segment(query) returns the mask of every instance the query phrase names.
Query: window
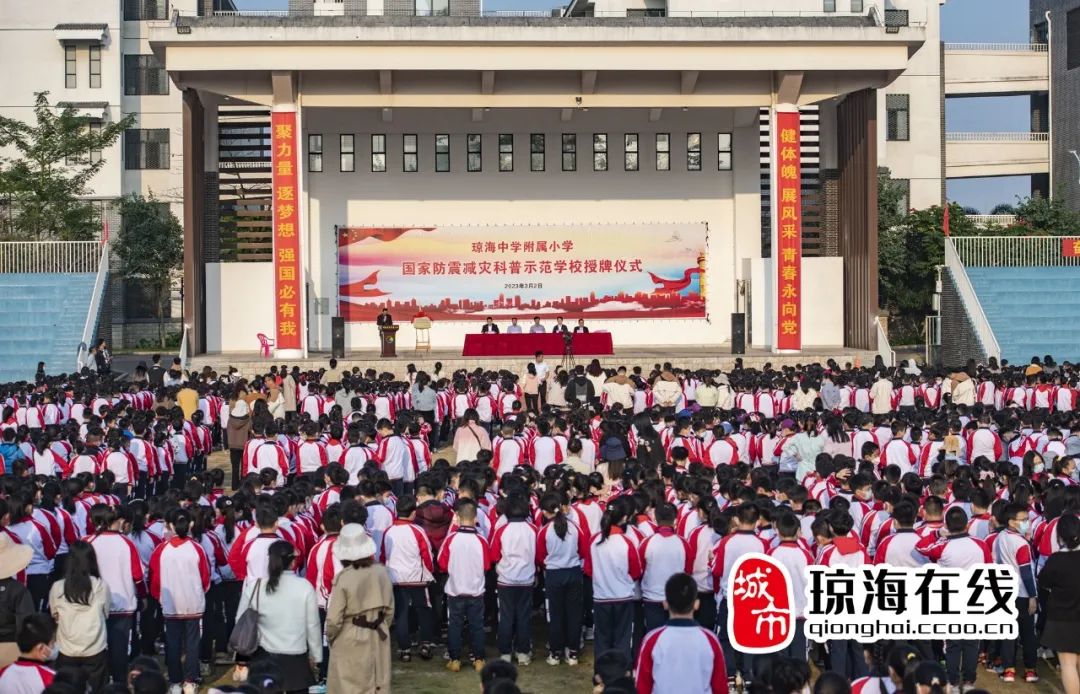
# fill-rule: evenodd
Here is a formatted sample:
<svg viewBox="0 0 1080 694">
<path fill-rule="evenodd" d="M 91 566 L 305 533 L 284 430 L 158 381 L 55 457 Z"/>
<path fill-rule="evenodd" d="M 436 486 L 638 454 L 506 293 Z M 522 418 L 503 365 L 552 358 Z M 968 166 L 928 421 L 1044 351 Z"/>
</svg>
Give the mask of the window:
<svg viewBox="0 0 1080 694">
<path fill-rule="evenodd" d="M 450 136 L 447 134 L 435 134 L 435 172 L 450 172 Z"/>
<path fill-rule="evenodd" d="M 323 172 L 323 138 L 321 134 L 308 134 L 308 172 Z"/>
<path fill-rule="evenodd" d="M 373 134 L 371 137 L 371 172 L 386 172 L 386 136 L 382 134 Z"/>
<path fill-rule="evenodd" d="M 341 172 L 355 172 L 355 136 L 352 134 L 343 134 L 339 136 L 339 156 L 340 154 L 339 168 Z"/>
<path fill-rule="evenodd" d="M 545 170 L 545 134 L 530 134 L 530 170 L 541 172 Z"/>
<path fill-rule="evenodd" d="M 910 179 L 892 179 L 892 181 L 901 194 L 900 198 L 897 203 L 897 213 L 902 216 L 906 216 L 910 210 Z"/>
<path fill-rule="evenodd" d="M 823 8 L 824 12 L 831 13 L 836 11 L 836 0 L 824 0 Z"/>
<path fill-rule="evenodd" d="M 414 8 L 415 16 L 450 16 L 449 0 L 415 0 Z"/>
<path fill-rule="evenodd" d="M 667 8 L 646 8 L 642 9 L 626 9 L 626 17 L 666 17 Z"/>
<path fill-rule="evenodd" d="M 1067 12 L 1066 19 L 1066 35 L 1067 69 L 1070 70 L 1080 67 L 1080 7 Z"/>
<path fill-rule="evenodd" d="M 90 82 L 89 86 L 92 88 L 101 88 L 101 47 L 98 45 L 91 45 L 89 48 L 89 78 Z"/>
<path fill-rule="evenodd" d="M 417 134 L 403 134 L 403 172 L 418 172 L 418 159 Z"/>
<path fill-rule="evenodd" d="M 608 171 L 608 159 L 607 134 L 603 133 L 595 133 L 593 136 L 593 171 Z"/>
<path fill-rule="evenodd" d="M 133 128 L 125 131 L 125 168 L 131 170 L 170 169 L 169 129 L 143 129 Z"/>
<path fill-rule="evenodd" d="M 482 138 L 481 134 L 467 134 L 467 171 L 472 172 L 478 172 L 482 170 Z"/>
<path fill-rule="evenodd" d="M 635 133 L 628 133 L 624 135 L 624 171 L 639 171 L 639 136 Z"/>
<path fill-rule="evenodd" d="M 64 47 L 65 53 L 65 87 L 70 89 L 77 87 L 77 56 L 76 47 L 72 45 L 68 45 Z"/>
<path fill-rule="evenodd" d="M 102 158 L 102 153 L 100 149 L 91 149 L 90 151 L 89 160 L 92 165 L 100 162 Z M 95 135 L 99 135 L 102 129 L 102 122 L 98 121 L 92 121 L 88 123 L 89 131 Z"/>
<path fill-rule="evenodd" d="M 124 86 L 126 95 L 167 95 L 169 91 L 169 80 L 165 69 L 154 55 L 124 55 Z"/>
<path fill-rule="evenodd" d="M 128 21 L 149 20 L 160 20 L 168 18 L 167 11 L 167 0 L 124 0 L 124 19 Z"/>
<path fill-rule="evenodd" d="M 667 133 L 656 133 L 656 171 L 666 171 L 670 170 L 670 135 Z"/>
<path fill-rule="evenodd" d="M 577 162 L 576 141 L 576 134 L 563 134 L 562 135 L 562 171 L 576 171 Z"/>
<path fill-rule="evenodd" d="M 499 163 L 499 172 L 509 172 L 513 171 L 513 134 L 499 134 L 498 139 Z"/>
<path fill-rule="evenodd" d="M 910 136 L 910 97 L 906 94 L 886 94 L 887 123 L 887 141 L 908 141 Z"/>
<path fill-rule="evenodd" d="M 718 133 L 718 141 L 717 145 L 718 157 L 718 171 L 728 171 L 732 169 L 732 137 L 731 133 Z"/>
<path fill-rule="evenodd" d="M 864 10 L 864 4 L 863 0 L 851 0 L 851 12 L 854 14 L 862 14 Z"/>
<path fill-rule="evenodd" d="M 687 133 L 687 171 L 699 171 L 702 169 L 701 146 L 701 137 L 700 133 Z"/>
</svg>

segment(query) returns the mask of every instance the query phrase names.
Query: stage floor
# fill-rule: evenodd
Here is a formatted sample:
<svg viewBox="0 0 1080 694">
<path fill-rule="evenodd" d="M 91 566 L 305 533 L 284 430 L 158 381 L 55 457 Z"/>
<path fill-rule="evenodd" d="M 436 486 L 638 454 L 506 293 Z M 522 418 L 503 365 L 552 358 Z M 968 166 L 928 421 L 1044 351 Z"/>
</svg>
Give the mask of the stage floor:
<svg viewBox="0 0 1080 694">
<path fill-rule="evenodd" d="M 344 358 L 338 360 L 338 370 L 357 367 L 363 370 L 371 368 L 404 376 L 407 364 L 414 364 L 418 370 L 431 371 L 435 362 L 441 362 L 444 374 L 463 368 L 471 370 L 477 368 L 522 372 L 532 359 L 524 357 L 463 357 L 459 350 L 405 351 L 390 359 L 382 359 L 376 350 L 347 352 Z M 738 355 L 732 355 L 728 345 L 710 348 L 679 345 L 617 346 L 613 355 L 596 357 L 604 367 L 639 366 L 648 371 L 655 364 L 667 362 L 678 368 L 731 370 Z M 190 358 L 190 369 L 201 369 L 207 365 L 219 372 L 232 365 L 245 377 L 264 373 L 274 364 L 299 365 L 304 371 L 329 367 L 330 353 L 309 353 L 309 358 L 280 360 L 262 357 L 256 352 L 231 352 L 199 355 Z M 864 365 L 873 363 L 876 352 L 836 347 L 808 349 L 796 354 L 776 354 L 760 349 L 749 349 L 742 357 L 745 366 L 759 368 L 767 363 L 788 365 L 824 362 L 831 358 L 842 364 L 859 362 Z M 548 364 L 558 365 L 563 362 L 562 355 L 545 355 Z M 588 364 L 594 356 L 577 356 L 576 363 Z"/>
</svg>

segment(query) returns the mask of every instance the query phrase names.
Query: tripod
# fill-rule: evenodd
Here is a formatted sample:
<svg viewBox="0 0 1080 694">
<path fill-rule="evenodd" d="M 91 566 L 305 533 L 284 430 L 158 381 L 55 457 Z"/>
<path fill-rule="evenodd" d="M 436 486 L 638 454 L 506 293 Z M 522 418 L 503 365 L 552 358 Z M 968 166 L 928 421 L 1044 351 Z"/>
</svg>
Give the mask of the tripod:
<svg viewBox="0 0 1080 694">
<path fill-rule="evenodd" d="M 564 346 L 563 355 L 561 366 L 562 368 L 568 371 L 573 370 L 576 366 L 576 361 L 573 348 L 572 335 L 566 333 L 562 334 Z"/>
</svg>

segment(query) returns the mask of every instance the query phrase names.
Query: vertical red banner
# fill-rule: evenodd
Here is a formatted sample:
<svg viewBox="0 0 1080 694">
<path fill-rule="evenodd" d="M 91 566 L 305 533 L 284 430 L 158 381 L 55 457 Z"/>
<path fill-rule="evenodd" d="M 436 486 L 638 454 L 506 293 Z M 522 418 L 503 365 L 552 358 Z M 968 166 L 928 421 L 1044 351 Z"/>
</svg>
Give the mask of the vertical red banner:
<svg viewBox="0 0 1080 694">
<path fill-rule="evenodd" d="M 273 249 L 274 254 L 276 349 L 302 349 L 301 336 L 302 307 L 299 227 L 298 151 L 295 112 L 271 112 L 272 141 Z"/>
<path fill-rule="evenodd" d="M 801 239 L 802 235 L 800 114 L 796 112 L 777 112 L 773 142 L 775 155 L 774 166 L 775 206 L 773 210 L 777 232 L 775 246 L 772 251 L 777 275 L 776 332 L 776 350 L 801 350 Z"/>
</svg>

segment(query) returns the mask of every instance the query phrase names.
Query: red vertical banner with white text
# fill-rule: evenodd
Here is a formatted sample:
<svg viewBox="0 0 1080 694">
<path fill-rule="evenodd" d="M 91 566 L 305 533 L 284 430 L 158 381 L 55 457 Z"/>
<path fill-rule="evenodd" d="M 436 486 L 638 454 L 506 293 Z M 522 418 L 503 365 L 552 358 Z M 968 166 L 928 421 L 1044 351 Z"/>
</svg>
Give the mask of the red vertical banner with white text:
<svg viewBox="0 0 1080 694">
<path fill-rule="evenodd" d="M 301 337 L 302 303 L 299 229 L 300 225 L 298 176 L 297 117 L 296 112 L 271 112 L 272 144 L 273 246 L 276 340 L 275 347 L 279 350 L 302 350 Z"/>
<path fill-rule="evenodd" d="M 776 350 L 801 350 L 801 272 L 802 250 L 800 113 L 796 112 L 777 112 L 773 139 L 775 202 L 773 214 L 777 221 L 774 247 L 772 251 L 776 273 Z"/>
</svg>

